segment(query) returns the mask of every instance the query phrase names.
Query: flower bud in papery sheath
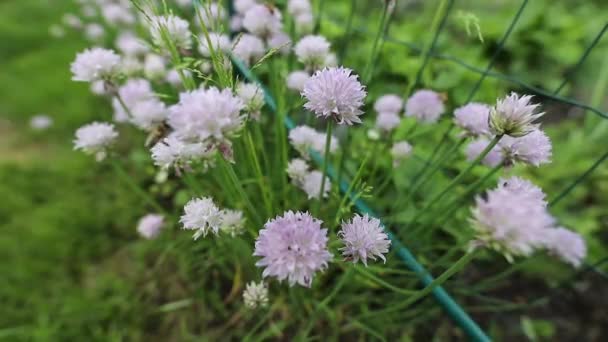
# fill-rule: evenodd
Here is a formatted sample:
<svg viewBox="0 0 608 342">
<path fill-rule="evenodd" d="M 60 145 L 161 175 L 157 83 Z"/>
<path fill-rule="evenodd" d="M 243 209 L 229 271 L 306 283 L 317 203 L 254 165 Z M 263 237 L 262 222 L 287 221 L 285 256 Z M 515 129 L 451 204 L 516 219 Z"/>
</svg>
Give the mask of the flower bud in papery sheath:
<svg viewBox="0 0 608 342">
<path fill-rule="evenodd" d="M 192 35 L 189 28 L 189 23 L 185 20 L 174 15 L 170 14 L 171 15 L 152 17 L 149 28 L 152 39 L 157 46 L 163 47 L 167 48 L 167 40 L 169 40 L 179 49 L 190 49 L 192 44 Z"/>
<path fill-rule="evenodd" d="M 143 237 L 147 239 L 152 239 L 158 236 L 160 232 L 164 225 L 164 216 L 157 214 L 148 214 L 141 218 L 138 223 L 137 228 L 137 232 Z"/>
<path fill-rule="evenodd" d="M 323 173 L 319 171 L 313 171 L 305 175 L 302 184 L 302 190 L 307 193 L 309 199 L 319 199 L 320 190 L 323 179 Z M 331 182 L 329 177 L 325 176 L 325 183 L 324 192 L 320 195 L 324 198 L 328 197 L 331 189 Z"/>
<path fill-rule="evenodd" d="M 113 124 L 94 122 L 93 123 L 83 126 L 76 131 L 76 138 L 74 141 L 74 149 L 83 151 L 88 154 L 95 155 L 97 161 L 104 159 L 108 148 L 115 141 L 118 136 Z"/>
<path fill-rule="evenodd" d="M 489 118 L 490 107 L 484 104 L 478 103 L 469 103 L 464 106 L 457 108 L 454 112 L 454 120 L 457 125 L 467 131 L 467 135 L 473 136 L 490 135 Z"/>
<path fill-rule="evenodd" d="M 536 113 L 536 109 L 538 108 L 539 104 L 531 104 L 532 96 L 528 95 L 520 96 L 513 92 L 503 99 L 499 99 L 494 107 L 490 110 L 489 119 L 489 125 L 492 132 L 497 135 L 507 135 L 515 138 L 524 136 L 537 129 L 539 125 L 532 123 L 540 117 L 545 113 Z"/>
<path fill-rule="evenodd" d="M 205 197 L 193 199 L 184 206 L 184 215 L 181 216 L 180 221 L 183 225 L 183 229 L 194 230 L 196 231 L 193 237 L 195 241 L 201 236 L 206 236 L 210 231 L 217 235 L 222 223 L 222 212 L 215 204 L 212 199 Z"/>
<path fill-rule="evenodd" d="M 274 34 L 280 32 L 282 28 L 281 15 L 279 10 L 269 5 L 256 4 L 246 12 L 243 18 L 243 27 L 251 33 L 263 39 L 266 39 L 270 37 Z"/>
<path fill-rule="evenodd" d="M 477 197 L 471 221 L 472 228 L 476 231 L 477 241 L 478 242 L 501 253 L 511 262 L 515 256 L 529 256 L 534 252 L 542 247 L 549 229 L 553 229 L 555 222 L 554 218 L 549 214 L 545 205 L 534 196 L 530 195 L 529 189 L 521 189 L 499 186 L 498 188 L 488 191 L 485 197 Z"/>
<path fill-rule="evenodd" d="M 552 154 L 552 145 L 550 140 L 544 132 L 538 129 L 535 129 L 523 137 L 515 138 L 508 136 L 503 137 L 499 143 L 508 164 L 512 164 L 518 162 L 530 165 L 537 166 L 550 162 Z"/>
<path fill-rule="evenodd" d="M 486 137 L 482 136 L 471 142 L 466 146 L 465 153 L 468 161 L 472 161 L 476 159 L 485 149 L 490 143 L 490 142 Z M 502 151 L 499 146 L 494 146 L 482 160 L 481 163 L 484 165 L 491 167 L 495 167 L 503 162 L 503 155 Z"/>
<path fill-rule="evenodd" d="M 246 285 L 246 289 L 243 293 L 243 298 L 244 302 L 247 307 L 252 309 L 260 307 L 264 307 L 268 305 L 268 289 L 263 282 L 257 283 L 251 282 Z"/>
<path fill-rule="evenodd" d="M 404 106 L 404 102 L 402 98 L 397 95 L 393 94 L 388 94 L 380 97 L 375 101 L 374 106 L 374 110 L 379 113 L 389 113 L 398 114 L 402 111 Z"/>
<path fill-rule="evenodd" d="M 426 123 L 435 123 L 445 111 L 442 95 L 434 91 L 422 89 L 417 91 L 407 100 L 405 108 L 405 115 L 414 117 Z"/>
<path fill-rule="evenodd" d="M 117 76 L 120 70 L 121 57 L 111 50 L 100 48 L 93 48 L 91 49 L 87 49 L 77 55 L 70 68 L 72 73 L 72 80 L 76 81 L 91 82 L 102 80 L 109 80 Z"/>
<path fill-rule="evenodd" d="M 544 246 L 549 252 L 551 254 L 559 258 L 575 267 L 580 267 L 587 253 L 587 249 L 585 241 L 582 236 L 565 228 L 559 227 L 554 229 L 550 229 L 544 240 Z"/>
<path fill-rule="evenodd" d="M 316 70 L 325 65 L 326 59 L 330 52 L 330 43 L 325 37 L 317 35 L 309 35 L 302 38 L 294 47 L 294 52 L 298 60 L 306 66 L 310 70 Z"/>
<path fill-rule="evenodd" d="M 255 263 L 257 267 L 264 267 L 263 276 L 265 278 L 270 276 L 275 277 L 280 281 L 287 279 L 290 286 L 297 284 L 307 287 L 311 286 L 315 272 L 324 270 L 333 256 L 327 249 L 327 230 L 321 227 L 322 221 L 316 219 L 307 213 L 287 211 L 283 215 L 268 221 L 260 232 L 255 244 L 254 256 L 263 257 Z"/>
<path fill-rule="evenodd" d="M 288 74 L 286 81 L 288 89 L 300 92 L 304 89 L 304 86 L 310 77 L 310 75 L 305 71 L 295 71 Z"/>
<path fill-rule="evenodd" d="M 368 258 L 374 260 L 378 258 L 386 262 L 384 254 L 388 253 L 391 242 L 384 230 L 379 220 L 375 218 L 371 218 L 366 214 L 364 217 L 357 214 L 349 221 L 343 222 L 341 226 L 341 230 L 338 234 L 342 241 L 344 247 L 340 248 L 344 257 L 348 260 L 355 262 L 362 261 L 367 267 L 367 262 Z"/>
<path fill-rule="evenodd" d="M 361 123 L 359 116 L 363 114 L 362 108 L 366 93 L 365 89 L 358 80 L 358 76 L 352 74 L 352 70 L 342 67 L 337 68 L 326 68 L 315 73 L 305 84 L 302 94 L 307 100 L 304 107 L 317 115 L 317 117 L 332 118 L 340 124 L 352 125 L 354 123 Z"/>
</svg>

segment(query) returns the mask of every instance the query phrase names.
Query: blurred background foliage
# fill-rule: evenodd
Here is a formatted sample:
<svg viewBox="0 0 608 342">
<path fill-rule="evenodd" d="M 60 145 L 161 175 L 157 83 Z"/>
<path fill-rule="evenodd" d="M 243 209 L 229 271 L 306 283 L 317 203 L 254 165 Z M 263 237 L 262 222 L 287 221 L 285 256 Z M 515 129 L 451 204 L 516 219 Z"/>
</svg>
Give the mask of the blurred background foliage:
<svg viewBox="0 0 608 342">
<path fill-rule="evenodd" d="M 145 205 L 104 166 L 71 149 L 74 129 L 94 119 L 108 119 L 111 111 L 107 102 L 92 95 L 86 85 L 70 81 L 69 66 L 76 52 L 88 46 L 79 32 L 69 31 L 63 39 L 52 39 L 47 30 L 67 13 L 77 9 L 70 1 L 8 0 L 0 2 L 0 255 L 0 340 L 100 340 L 196 340 L 195 332 L 210 339 L 221 338 L 222 331 L 208 328 L 219 324 L 200 306 L 178 301 L 158 307 L 193 292 L 216 311 L 226 311 L 222 299 L 230 297 L 230 285 L 213 280 L 233 278 L 221 274 L 205 260 L 193 265 L 197 250 L 160 264 L 156 259 L 169 243 L 173 247 L 190 240 L 189 236 L 168 236 L 152 242 L 141 242 L 134 231 L 135 222 L 144 212 Z M 530 85 L 552 92 L 567 76 L 571 81 L 560 93 L 608 112 L 608 36 L 602 39 L 581 69 L 569 74 L 583 52 L 606 23 L 608 4 L 604 1 L 531 0 L 492 70 L 514 77 Z M 516 170 L 533 178 L 550 196 L 558 193 L 607 151 L 608 121 L 591 113 L 539 97 L 547 113 L 545 127 L 554 144 L 554 163 L 538 169 Z M 457 0 L 444 32 L 439 38 L 435 52 L 448 55 L 483 70 L 522 2 L 507 0 Z M 399 1 L 388 35 L 411 46 L 386 41 L 374 70 L 374 81 L 369 88 L 371 99 L 388 92 L 404 94 L 420 64 L 420 52 L 432 39 L 431 23 L 440 1 Z M 602 165 L 552 211 L 564 224 L 583 234 L 590 248 L 589 262 L 607 257 L 608 223 L 608 164 Z M 344 39 L 343 34 L 352 1 L 346 0 L 326 3 L 322 32 L 331 38 L 338 51 L 344 48 L 344 65 L 360 70 L 365 67 L 381 10 L 380 1 L 357 1 L 353 35 Z M 496 337 L 541 340 L 556 337 L 555 323 L 567 326 L 573 321 L 533 311 L 516 312 L 510 316 L 488 316 L 484 324 Z M 446 93 L 451 108 L 461 105 L 480 76 L 450 60 L 432 59 L 422 79 L 423 85 Z M 560 300 L 576 302 L 581 312 L 594 317 L 606 307 L 605 280 L 582 278 L 576 285 L 596 294 L 601 300 L 559 293 Z M 513 279 L 512 293 L 517 293 L 517 282 L 524 276 L 540 282 L 569 278 L 572 272 L 539 257 L 523 266 L 523 274 Z M 488 77 L 473 100 L 490 103 L 510 90 L 531 93 L 519 85 Z M 36 132 L 28 127 L 29 117 L 43 112 L 53 117 L 54 125 L 48 131 Z M 129 155 L 136 172 L 153 176 L 154 170 L 142 151 Z M 572 336 L 598 337 L 595 326 L 569 326 Z M 175 190 L 150 183 L 151 190 L 162 196 Z M 183 192 L 171 200 L 181 205 L 189 196 Z M 231 258 L 251 261 L 251 255 L 236 253 Z M 467 33 L 466 24 L 477 23 L 480 30 Z M 187 330 L 193 320 L 206 331 Z M 141 143 L 141 137 L 133 136 L 123 144 Z M 436 337 L 450 325 L 436 327 Z M 226 247 L 214 253 L 240 250 Z M 208 247 L 204 241 L 196 245 L 202 250 Z M 191 307 L 189 312 L 179 312 L 181 307 Z M 535 293 L 533 286 L 521 292 Z M 274 325 L 269 334 L 282 327 Z M 130 136 L 128 128 L 120 134 Z"/>
</svg>

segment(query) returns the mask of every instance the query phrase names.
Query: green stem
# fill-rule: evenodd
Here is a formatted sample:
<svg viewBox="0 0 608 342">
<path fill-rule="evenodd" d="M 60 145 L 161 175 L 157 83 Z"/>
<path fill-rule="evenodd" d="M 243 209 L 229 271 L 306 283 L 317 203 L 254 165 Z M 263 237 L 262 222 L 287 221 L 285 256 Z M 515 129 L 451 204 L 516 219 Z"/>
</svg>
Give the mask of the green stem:
<svg viewBox="0 0 608 342">
<path fill-rule="evenodd" d="M 371 81 L 370 77 L 373 71 L 373 67 L 375 63 L 378 47 L 385 31 L 387 27 L 388 20 L 389 14 L 389 1 L 384 1 L 384 6 L 381 18 L 379 27 L 374 40 L 372 47 L 371 54 L 365 69 L 362 80 L 366 83 L 368 83 Z"/>
<path fill-rule="evenodd" d="M 343 61 L 345 56 L 345 53 L 350 42 L 350 38 L 354 19 L 356 10 L 356 6 L 357 0 L 351 0 L 351 4 L 349 14 L 347 21 L 346 28 L 344 33 L 344 37 L 345 39 L 339 51 L 338 58 L 339 61 Z"/>
<path fill-rule="evenodd" d="M 599 159 L 588 169 L 581 175 L 572 183 L 565 189 L 549 202 L 549 206 L 554 206 L 564 198 L 575 188 L 583 181 L 598 167 L 608 158 L 608 152 L 607 152 Z"/>
<path fill-rule="evenodd" d="M 134 181 L 132 177 L 128 174 L 116 159 L 112 159 L 110 164 L 111 164 L 114 170 L 121 180 L 129 186 L 139 197 L 150 205 L 156 210 L 168 217 L 167 211 L 161 206 L 158 203 L 148 192 L 141 188 L 141 186 Z"/>
<path fill-rule="evenodd" d="M 493 168 L 481 178 L 467 187 L 462 195 L 457 198 L 446 208 L 440 211 L 445 214 L 440 215 L 435 218 L 444 219 L 437 225 L 442 226 L 449 218 L 452 213 L 463 206 L 469 197 L 481 186 L 489 179 L 504 167 L 502 163 Z M 434 221 L 429 222 L 432 224 Z"/>
<path fill-rule="evenodd" d="M 259 215 L 257 210 L 248 197 L 239 181 L 238 177 L 235 172 L 231 164 L 228 163 L 224 158 L 220 157 L 220 162 L 221 166 L 225 169 L 227 175 L 234 188 L 239 196 L 248 208 L 252 215 L 256 220 L 258 225 L 261 225 L 263 222 Z"/>
<path fill-rule="evenodd" d="M 408 198 L 411 200 L 419 188 L 423 186 L 441 167 L 446 160 L 454 155 L 454 152 L 458 150 L 464 143 L 468 139 L 465 137 L 463 137 L 440 157 L 432 166 L 427 174 L 423 173 L 419 176 L 418 180 L 412 188 L 410 189 Z"/>
<path fill-rule="evenodd" d="M 417 293 L 413 290 L 407 290 L 399 288 L 383 280 L 377 276 L 372 273 L 364 267 L 360 267 L 360 265 L 353 265 L 354 269 L 359 273 L 365 277 L 373 281 L 381 286 L 386 288 L 397 293 L 403 294 L 408 296 Z"/>
<path fill-rule="evenodd" d="M 314 33 L 318 33 L 321 29 L 321 23 L 323 11 L 324 4 L 324 0 L 317 0 L 316 16 L 314 28 Z"/>
<path fill-rule="evenodd" d="M 455 274 L 461 270 L 471 261 L 472 261 L 475 255 L 475 249 L 474 251 L 469 252 L 464 255 L 444 272 L 425 287 L 414 295 L 410 297 L 404 302 L 390 309 L 390 311 L 401 311 L 403 310 L 415 302 L 421 299 L 433 291 L 437 287 L 443 284 Z"/>
<path fill-rule="evenodd" d="M 247 147 L 249 151 L 249 153 L 252 157 L 254 165 L 254 170 L 256 174 L 256 178 L 260 187 L 262 194 L 263 200 L 269 217 L 274 213 L 274 209 L 272 205 L 273 201 L 271 199 L 272 194 L 268 186 L 267 187 L 264 180 L 265 178 L 261 169 L 260 163 L 258 159 L 256 151 L 249 129 L 246 128 L 244 133 Z"/>
<path fill-rule="evenodd" d="M 504 135 L 496 135 L 493 139 L 477 158 L 469 164 L 469 166 L 455 177 L 452 181 L 444 190 L 433 197 L 427 203 L 414 217 L 410 222 L 410 225 L 414 223 L 430 208 L 439 200 L 446 194 L 454 188 L 461 180 L 463 178 L 468 175 L 471 170 L 483 160 L 486 156 L 498 143 L 503 136 Z"/>
<path fill-rule="evenodd" d="M 319 194 L 318 203 L 318 208 L 320 211 L 320 204 L 322 201 L 325 188 L 326 178 L 330 155 L 330 149 L 332 134 L 333 121 L 330 119 L 327 124 L 327 128 L 325 146 L 324 155 L 323 168 L 322 177 Z"/>
<path fill-rule="evenodd" d="M 308 321 L 306 328 L 301 332 L 300 336 L 306 337 L 316 322 L 318 318 L 319 312 L 322 308 L 326 307 L 329 303 L 339 292 L 342 288 L 353 275 L 353 268 L 357 266 L 350 266 L 346 271 L 330 293 L 330 294 L 323 299 L 317 306 L 311 317 Z M 294 340 L 298 340 L 297 338 Z"/>
<path fill-rule="evenodd" d="M 336 217 L 334 221 L 337 226 L 341 218 L 341 213 L 347 202 L 353 189 L 361 176 L 369 158 L 371 155 L 369 152 L 361 164 L 355 176 L 351 181 L 347 190 L 344 194 L 340 203 L 338 209 L 336 213 Z"/>
</svg>

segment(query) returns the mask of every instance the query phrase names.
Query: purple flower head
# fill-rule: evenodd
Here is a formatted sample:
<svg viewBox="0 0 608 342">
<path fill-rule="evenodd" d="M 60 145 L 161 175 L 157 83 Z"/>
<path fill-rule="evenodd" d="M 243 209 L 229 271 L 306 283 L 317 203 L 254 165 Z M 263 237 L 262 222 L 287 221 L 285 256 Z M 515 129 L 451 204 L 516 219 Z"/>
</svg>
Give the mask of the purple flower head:
<svg viewBox="0 0 608 342">
<path fill-rule="evenodd" d="M 548 230 L 554 226 L 555 221 L 542 203 L 525 191 L 514 191 L 506 187 L 499 187 L 486 193 L 485 199 L 479 196 L 476 200 L 476 206 L 473 210 L 472 226 L 477 234 L 477 240 L 487 246 L 503 254 L 511 262 L 514 256 L 528 256 L 541 247 Z"/>
<path fill-rule="evenodd" d="M 507 179 L 501 178 L 499 181 L 499 187 L 506 190 L 520 195 L 526 197 L 532 201 L 542 206 L 546 206 L 548 204 L 545 200 L 546 196 L 542 189 L 531 182 L 518 176 L 514 176 Z"/>
<path fill-rule="evenodd" d="M 152 239 L 158 236 L 164 224 L 164 216 L 157 214 L 148 214 L 141 218 L 138 223 L 137 228 L 138 233 L 143 237 L 147 239 Z"/>
<path fill-rule="evenodd" d="M 281 16 L 280 11 L 269 6 L 261 4 L 257 4 L 248 9 L 243 18 L 243 27 L 251 33 L 257 36 L 265 39 L 280 31 L 282 29 Z"/>
<path fill-rule="evenodd" d="M 483 152 L 490 142 L 488 139 L 482 136 L 468 144 L 465 151 L 467 158 L 467 160 L 472 161 L 474 160 Z M 481 162 L 484 165 L 491 167 L 497 166 L 502 163 L 503 159 L 503 155 L 501 150 L 498 146 L 494 146 Z"/>
<path fill-rule="evenodd" d="M 183 225 L 183 229 L 196 230 L 196 232 L 193 237 L 196 241 L 201 236 L 206 236 L 210 230 L 217 235 L 222 223 L 223 213 L 215 204 L 211 198 L 204 197 L 193 199 L 184 206 L 184 215 L 181 216 L 180 221 Z"/>
<path fill-rule="evenodd" d="M 242 127 L 244 117 L 240 113 L 244 108 L 244 102 L 232 94 L 231 89 L 226 89 L 220 90 L 214 87 L 207 89 L 200 89 L 190 92 L 180 94 L 180 99 L 179 103 L 171 107 L 168 119 L 169 125 L 174 129 L 176 134 L 183 139 L 203 141 L 210 138 L 221 140 L 228 137 Z"/>
<path fill-rule="evenodd" d="M 286 81 L 288 89 L 293 90 L 300 92 L 304 89 L 304 86 L 310 77 L 310 75 L 305 71 L 294 71 L 287 75 Z"/>
<path fill-rule="evenodd" d="M 388 113 L 399 114 L 403 110 L 404 102 L 402 98 L 397 95 L 393 94 L 388 94 L 382 96 L 375 101 L 374 106 L 374 110 L 379 113 Z"/>
<path fill-rule="evenodd" d="M 489 122 L 488 124 L 490 107 L 484 104 L 478 103 L 469 103 L 464 106 L 457 108 L 454 112 L 454 119 L 456 124 L 466 130 L 468 134 L 473 136 L 486 135 L 490 134 Z"/>
<path fill-rule="evenodd" d="M 528 95 L 520 97 L 517 93 L 513 92 L 503 99 L 499 99 L 496 104 L 491 110 L 489 116 L 489 125 L 492 132 L 497 135 L 508 135 L 512 137 L 522 137 L 537 129 L 539 125 L 532 123 L 537 119 L 541 117 L 545 113 L 535 113 L 539 105 L 530 103 L 532 96 Z"/>
<path fill-rule="evenodd" d="M 266 50 L 264 46 L 264 42 L 256 36 L 251 34 L 243 34 L 237 39 L 233 48 L 233 54 L 244 62 L 244 64 L 248 66 L 255 62 L 265 54 Z"/>
<path fill-rule="evenodd" d="M 75 133 L 74 148 L 76 150 L 81 150 L 88 154 L 95 155 L 98 162 L 105 158 L 107 148 L 115 141 L 118 135 L 113 124 L 94 122 L 79 128 Z"/>
<path fill-rule="evenodd" d="M 520 162 L 538 167 L 542 164 L 549 163 L 552 155 L 552 148 L 551 141 L 544 132 L 538 129 L 534 129 L 528 134 L 522 137 L 516 138 L 505 136 L 500 140 L 499 145 L 502 149 L 508 163 Z"/>
<path fill-rule="evenodd" d="M 302 190 L 307 193 L 309 199 L 318 199 L 320 194 L 321 184 L 323 180 L 323 173 L 315 170 L 305 175 L 302 182 Z M 324 198 L 328 197 L 331 189 L 331 182 L 329 177 L 325 176 L 325 185 L 324 190 L 322 196 Z"/>
<path fill-rule="evenodd" d="M 342 223 L 342 229 L 338 234 L 345 246 L 341 248 L 343 256 L 347 259 L 357 263 L 360 259 L 367 267 L 367 259 L 376 260 L 377 256 L 385 262 L 386 260 L 384 254 L 388 253 L 391 242 L 381 226 L 380 220 L 374 218 L 370 218 L 367 214 L 363 217 L 357 214 L 350 221 Z"/>
<path fill-rule="evenodd" d="M 432 123 L 436 122 L 444 112 L 445 108 L 442 97 L 440 94 L 431 90 L 418 90 L 407 100 L 405 112 L 406 115 L 415 117 L 423 122 Z"/>
<path fill-rule="evenodd" d="M 393 112 L 380 112 L 376 118 L 376 127 L 384 131 L 389 132 L 396 128 L 401 123 L 401 119 L 397 113 Z"/>
<path fill-rule="evenodd" d="M 326 64 L 325 63 L 326 59 L 330 52 L 330 43 L 325 37 L 317 35 L 309 35 L 302 38 L 294 47 L 294 52 L 300 62 L 304 64 L 309 70 L 315 70 Z"/>
<path fill-rule="evenodd" d="M 558 228 L 548 230 L 547 234 L 544 241 L 544 247 L 548 249 L 549 253 L 576 267 L 580 267 L 587 253 L 587 249 L 585 241 L 581 235 L 559 226 Z"/>
<path fill-rule="evenodd" d="M 76 58 L 70 67 L 72 74 L 72 80 L 76 81 L 91 82 L 110 79 L 118 74 L 121 61 L 121 57 L 112 50 L 100 48 L 91 48 L 77 54 Z"/>
<path fill-rule="evenodd" d="M 254 256 L 263 257 L 255 265 L 264 268 L 263 277 L 274 276 L 280 281 L 287 279 L 291 287 L 297 283 L 306 287 L 310 287 L 315 273 L 326 268 L 333 255 L 327 249 L 327 230 L 321 227 L 322 221 L 314 218 L 307 213 L 287 211 L 283 215 L 268 221 L 260 232 L 255 244 Z"/>
<path fill-rule="evenodd" d="M 361 123 L 359 116 L 363 114 L 361 108 L 366 95 L 364 88 L 358 80 L 358 76 L 352 74 L 352 70 L 342 67 L 337 68 L 326 68 L 315 73 L 305 84 L 302 94 L 307 101 L 304 107 L 317 115 L 316 117 L 335 118 L 338 123 L 351 125 L 354 123 Z"/>
</svg>

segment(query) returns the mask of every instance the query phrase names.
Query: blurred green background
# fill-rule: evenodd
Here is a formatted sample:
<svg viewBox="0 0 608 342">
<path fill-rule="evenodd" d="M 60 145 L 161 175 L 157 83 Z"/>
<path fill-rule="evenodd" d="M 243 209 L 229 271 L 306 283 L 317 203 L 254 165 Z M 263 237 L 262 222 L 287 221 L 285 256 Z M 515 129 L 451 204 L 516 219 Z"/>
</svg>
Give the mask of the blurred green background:
<svg viewBox="0 0 608 342">
<path fill-rule="evenodd" d="M 89 45 L 78 32 L 68 30 L 62 39 L 50 38 L 49 26 L 60 23 L 64 13 L 77 11 L 71 1 L 3 0 L 0 4 L 0 258 L 0 340 L 72 341 L 95 340 L 182 340 L 196 337 L 185 332 L 188 318 L 180 314 L 161 315 L 160 304 L 179 299 L 189 286 L 182 283 L 181 260 L 173 260 L 165 271 L 152 270 L 147 250 L 157 248 L 163 241 L 140 243 L 134 228 L 137 219 L 145 212 L 143 204 L 113 176 L 107 167 L 72 149 L 73 132 L 79 126 L 92 120 L 109 118 L 111 110 L 108 102 L 91 95 L 87 85 L 70 81 L 69 65 L 76 53 Z M 608 111 L 608 36 L 604 38 L 592 52 L 583 67 L 571 76 L 568 72 L 607 21 L 608 5 L 605 1 L 566 1 L 536 0 L 530 2 L 499 58 L 495 70 L 551 92 L 567 75 L 571 80 L 561 94 Z M 549 194 L 557 193 L 607 151 L 608 122 L 591 113 L 550 101 L 545 101 L 548 132 L 554 143 L 554 163 L 527 172 Z M 478 1 L 458 1 L 445 31 L 438 41 L 437 50 L 483 69 L 493 54 L 499 41 L 520 5 L 519 1 Z M 590 247 L 589 262 L 606 258 L 608 206 L 608 163 L 599 168 L 553 211 L 564 223 L 584 235 Z M 345 49 L 344 65 L 361 66 L 365 64 L 380 9 L 373 1 L 360 1 L 354 25 L 358 30 L 347 41 L 342 36 L 350 1 L 336 1 L 327 6 L 323 31 L 341 46 L 350 41 Z M 419 54 L 407 47 L 387 42 L 375 68 L 377 85 L 369 89 L 372 96 L 391 91 L 402 93 L 420 62 Z M 429 26 L 439 1 L 402 1 L 399 5 L 389 33 L 391 37 L 423 47 L 432 39 Z M 462 103 L 479 75 L 450 61 L 433 59 L 423 78 L 424 85 L 447 93 L 451 104 Z M 532 339 L 555 335 L 554 326 L 560 320 L 535 321 L 525 317 L 515 322 L 495 323 L 517 327 L 519 335 Z M 490 102 L 508 90 L 523 90 L 516 84 L 488 77 L 474 100 Z M 54 125 L 46 131 L 31 130 L 29 118 L 42 112 L 53 118 Z M 541 264 L 529 270 L 540 280 L 544 272 L 561 272 Z M 605 291 L 602 300 L 589 310 L 605 310 Z M 589 287 L 606 286 L 608 281 L 594 280 Z M 473 25 L 477 20 L 483 43 Z M 167 278 L 175 279 L 178 284 L 165 284 Z M 140 172 L 153 172 L 144 164 Z"/>
</svg>

